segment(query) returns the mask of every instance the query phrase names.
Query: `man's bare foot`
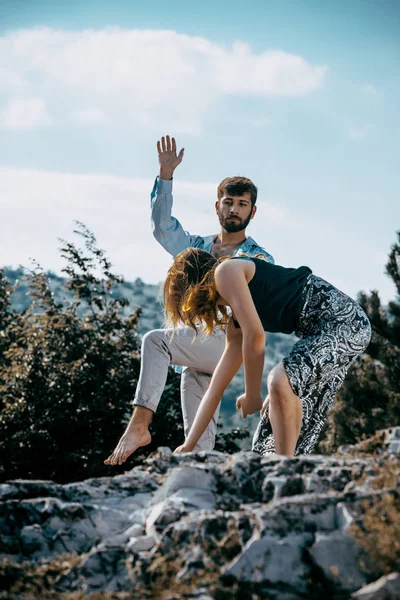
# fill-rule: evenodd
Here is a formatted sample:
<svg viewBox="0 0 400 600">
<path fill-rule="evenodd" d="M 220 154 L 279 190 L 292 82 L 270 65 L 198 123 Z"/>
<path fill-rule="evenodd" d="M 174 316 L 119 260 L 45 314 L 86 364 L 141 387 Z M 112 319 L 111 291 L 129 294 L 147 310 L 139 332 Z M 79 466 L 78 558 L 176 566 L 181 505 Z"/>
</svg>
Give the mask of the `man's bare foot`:
<svg viewBox="0 0 400 600">
<path fill-rule="evenodd" d="M 151 441 L 151 435 L 147 427 L 130 425 L 121 438 L 113 453 L 103 463 L 107 465 L 120 465 L 124 463 L 130 455 L 136 451 L 140 447 L 148 445 Z"/>
</svg>

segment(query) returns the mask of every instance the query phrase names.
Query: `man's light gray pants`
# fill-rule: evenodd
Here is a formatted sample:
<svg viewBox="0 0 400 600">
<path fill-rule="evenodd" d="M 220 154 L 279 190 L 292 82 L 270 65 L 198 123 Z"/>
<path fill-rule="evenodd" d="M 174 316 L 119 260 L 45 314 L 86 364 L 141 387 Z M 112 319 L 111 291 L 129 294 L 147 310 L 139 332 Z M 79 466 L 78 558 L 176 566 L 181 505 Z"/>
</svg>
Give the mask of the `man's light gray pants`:
<svg viewBox="0 0 400 600">
<path fill-rule="evenodd" d="M 143 336 L 142 341 L 140 374 L 134 398 L 133 405 L 145 407 L 155 412 L 157 408 L 166 383 L 169 365 L 179 365 L 184 367 L 181 379 L 181 400 L 185 437 L 187 436 L 192 424 L 201 401 L 210 384 L 211 377 L 222 355 L 225 345 L 225 332 L 217 327 L 209 338 L 200 332 L 197 338 L 191 328 L 183 326 L 175 330 L 174 337 L 171 329 L 159 329 L 150 331 Z M 208 427 L 199 440 L 194 450 L 212 450 L 214 446 L 220 406 L 219 405 Z"/>
</svg>

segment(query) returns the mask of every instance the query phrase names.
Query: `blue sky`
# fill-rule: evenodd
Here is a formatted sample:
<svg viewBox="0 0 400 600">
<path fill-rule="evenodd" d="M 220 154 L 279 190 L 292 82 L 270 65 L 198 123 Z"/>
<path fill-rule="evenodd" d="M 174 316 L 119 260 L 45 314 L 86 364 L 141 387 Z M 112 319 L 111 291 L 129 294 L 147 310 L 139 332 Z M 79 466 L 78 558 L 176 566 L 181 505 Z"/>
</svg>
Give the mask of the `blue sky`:
<svg viewBox="0 0 400 600">
<path fill-rule="evenodd" d="M 383 272 L 387 254 L 400 226 L 400 178 L 399 159 L 400 113 L 400 3 L 388 1 L 310 1 L 187 2 L 132 1 L 65 3 L 13 0 L 0 4 L 0 197 L 0 264 L 27 265 L 31 256 L 45 267 L 58 271 L 63 267 L 57 252 L 57 237 L 71 238 L 74 218 L 83 220 L 94 232 L 119 272 L 129 280 L 139 276 L 152 284 L 162 279 L 171 259 L 151 236 L 148 196 L 157 169 L 156 140 L 164 133 L 175 135 L 179 146 L 185 146 L 185 158 L 175 175 L 175 214 L 191 233 L 210 234 L 218 230 L 213 209 L 216 186 L 227 175 L 242 174 L 252 178 L 259 189 L 259 211 L 248 232 L 274 255 L 277 263 L 292 266 L 307 264 L 316 272 L 354 297 L 359 290 L 378 289 L 385 301 L 393 297 L 394 288 Z"/>
</svg>

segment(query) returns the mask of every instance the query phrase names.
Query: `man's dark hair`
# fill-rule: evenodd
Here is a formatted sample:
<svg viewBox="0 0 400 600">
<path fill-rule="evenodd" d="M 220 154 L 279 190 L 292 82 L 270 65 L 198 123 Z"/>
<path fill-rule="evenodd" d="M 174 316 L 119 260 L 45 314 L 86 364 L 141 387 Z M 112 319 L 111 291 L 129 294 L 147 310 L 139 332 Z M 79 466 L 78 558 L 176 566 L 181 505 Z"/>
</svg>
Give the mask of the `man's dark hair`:
<svg viewBox="0 0 400 600">
<path fill-rule="evenodd" d="M 225 178 L 219 185 L 217 191 L 217 196 L 220 200 L 224 194 L 228 194 L 232 196 L 241 196 L 245 193 L 250 192 L 252 207 L 256 204 L 258 190 L 254 183 L 248 178 L 239 176 Z"/>
</svg>

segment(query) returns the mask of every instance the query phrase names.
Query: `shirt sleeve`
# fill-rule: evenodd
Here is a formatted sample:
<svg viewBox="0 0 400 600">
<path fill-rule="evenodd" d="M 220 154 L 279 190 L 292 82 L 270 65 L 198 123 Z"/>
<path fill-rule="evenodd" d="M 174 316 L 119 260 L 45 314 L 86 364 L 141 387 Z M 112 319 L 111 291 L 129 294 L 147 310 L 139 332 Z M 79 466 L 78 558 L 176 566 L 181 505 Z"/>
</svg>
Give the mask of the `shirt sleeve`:
<svg viewBox="0 0 400 600">
<path fill-rule="evenodd" d="M 172 216 L 172 207 L 173 203 L 172 188 L 172 180 L 163 180 L 157 177 L 151 194 L 151 217 L 153 234 L 155 238 L 163 247 L 168 252 L 174 257 L 185 249 L 194 245 L 195 237 L 185 231 L 179 221 Z"/>
</svg>

